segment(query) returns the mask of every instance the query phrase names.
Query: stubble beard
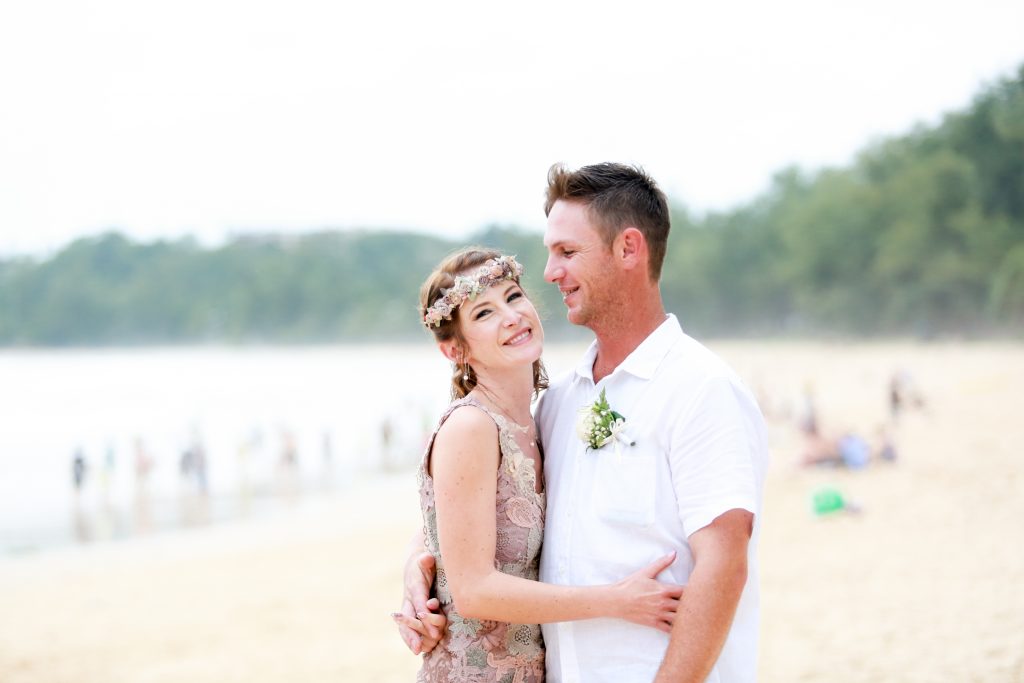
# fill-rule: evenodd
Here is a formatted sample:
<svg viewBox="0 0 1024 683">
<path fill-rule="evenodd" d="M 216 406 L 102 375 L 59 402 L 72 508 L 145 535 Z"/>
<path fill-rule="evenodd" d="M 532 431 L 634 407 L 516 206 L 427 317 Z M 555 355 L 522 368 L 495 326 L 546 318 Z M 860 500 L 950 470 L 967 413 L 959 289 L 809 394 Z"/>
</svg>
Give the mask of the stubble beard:
<svg viewBox="0 0 1024 683">
<path fill-rule="evenodd" d="M 587 296 L 576 309 L 568 311 L 567 318 L 572 324 L 589 328 L 596 333 L 601 322 L 607 319 L 615 304 L 614 296 L 609 296 L 604 290 L 600 291 L 590 290 Z"/>
</svg>

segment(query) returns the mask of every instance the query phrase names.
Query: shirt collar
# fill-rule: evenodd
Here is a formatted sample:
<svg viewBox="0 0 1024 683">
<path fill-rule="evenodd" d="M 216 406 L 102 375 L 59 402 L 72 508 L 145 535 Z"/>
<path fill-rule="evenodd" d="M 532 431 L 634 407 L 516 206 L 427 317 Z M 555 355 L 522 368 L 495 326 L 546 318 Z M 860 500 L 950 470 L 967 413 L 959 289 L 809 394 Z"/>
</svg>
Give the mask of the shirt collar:
<svg viewBox="0 0 1024 683">
<path fill-rule="evenodd" d="M 576 380 L 582 379 L 586 379 L 593 383 L 593 366 L 597 353 L 597 342 L 596 338 L 590 345 L 577 365 L 575 369 Z"/>
<path fill-rule="evenodd" d="M 652 379 L 659 364 L 672 347 L 684 334 L 675 314 L 668 314 L 665 320 L 635 349 L 623 360 L 613 373 L 623 371 L 645 380 Z M 595 339 L 587 350 L 575 368 L 576 377 L 590 380 L 593 384 L 593 366 L 597 353 L 597 343 Z"/>
</svg>

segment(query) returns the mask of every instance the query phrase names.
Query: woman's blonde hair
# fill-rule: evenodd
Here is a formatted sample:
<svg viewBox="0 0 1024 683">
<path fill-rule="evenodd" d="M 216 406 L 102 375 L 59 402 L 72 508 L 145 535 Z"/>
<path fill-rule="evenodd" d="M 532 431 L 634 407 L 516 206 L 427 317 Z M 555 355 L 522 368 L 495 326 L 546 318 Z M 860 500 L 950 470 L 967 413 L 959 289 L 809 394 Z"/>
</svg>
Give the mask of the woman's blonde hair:
<svg viewBox="0 0 1024 683">
<path fill-rule="evenodd" d="M 446 291 L 454 286 L 456 276 L 483 265 L 486 261 L 501 257 L 501 253 L 494 249 L 477 246 L 468 246 L 446 257 L 433 271 L 420 288 L 419 305 L 420 320 L 423 321 L 429 308 L 443 296 Z M 440 325 L 429 328 L 437 342 L 445 342 L 453 339 L 461 350 L 466 348 L 466 342 L 459 328 L 460 306 L 453 311 L 450 320 L 441 320 Z M 453 370 L 451 396 L 453 400 L 466 396 L 477 384 L 476 374 L 471 366 L 456 364 Z M 533 364 L 533 383 L 535 395 L 548 386 L 547 375 L 541 360 L 537 359 Z M 520 284 L 519 277 L 514 277 L 515 284 Z"/>
</svg>

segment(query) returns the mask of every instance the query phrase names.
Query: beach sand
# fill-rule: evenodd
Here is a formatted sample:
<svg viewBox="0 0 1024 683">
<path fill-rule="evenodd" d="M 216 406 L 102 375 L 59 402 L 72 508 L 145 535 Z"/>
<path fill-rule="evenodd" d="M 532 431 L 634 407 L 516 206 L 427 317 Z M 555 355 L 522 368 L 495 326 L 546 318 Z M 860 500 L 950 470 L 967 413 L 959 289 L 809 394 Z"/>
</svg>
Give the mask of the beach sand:
<svg viewBox="0 0 1024 683">
<path fill-rule="evenodd" d="M 1019 397 L 1024 381 L 1024 346 L 989 344 L 841 344 L 721 342 L 712 344 L 762 396 L 770 419 L 772 454 L 761 543 L 762 613 L 761 681 L 1024 681 L 1024 420 Z M 388 613 L 398 606 L 401 566 L 410 534 L 420 523 L 412 473 L 359 482 L 344 498 L 314 500 L 273 519 L 239 522 L 127 542 L 55 550 L 0 560 L 0 681 L 7 683 L 77 682 L 90 683 L 320 681 L 412 681 L 419 664 L 399 640 Z M 797 467 L 802 440 L 792 425 L 801 387 L 812 383 L 825 432 L 854 429 L 869 436 L 886 415 L 886 382 L 899 368 L 911 372 L 927 401 L 924 409 L 903 415 L 896 430 L 897 463 L 873 463 L 862 471 Z M 817 517 L 810 511 L 812 493 L 831 486 L 862 507 L 862 513 Z"/>
</svg>

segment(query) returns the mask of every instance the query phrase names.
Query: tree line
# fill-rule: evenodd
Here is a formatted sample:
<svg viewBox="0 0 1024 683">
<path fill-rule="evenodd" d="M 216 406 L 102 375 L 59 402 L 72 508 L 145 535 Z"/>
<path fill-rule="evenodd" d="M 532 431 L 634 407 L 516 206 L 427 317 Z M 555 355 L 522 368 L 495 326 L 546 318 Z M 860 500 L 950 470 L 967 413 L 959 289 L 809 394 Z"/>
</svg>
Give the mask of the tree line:
<svg viewBox="0 0 1024 683">
<path fill-rule="evenodd" d="M 946 115 L 940 123 L 871 143 L 847 166 L 809 171 L 791 167 L 777 173 L 766 193 L 732 210 L 699 216 L 676 203 L 662 283 L 666 308 L 677 313 L 687 330 L 703 335 L 896 335 L 1019 336 L 1024 329 L 1024 65 L 1015 74 L 983 89 L 968 108 Z M 0 259 L 0 344 L 8 346 L 232 342 L 299 343 L 423 338 L 416 315 L 417 289 L 434 264 L 463 243 L 415 233 L 356 231 L 327 231 L 294 236 L 242 235 L 217 248 L 203 248 L 191 239 L 139 243 L 114 232 L 75 241 L 51 257 Z M 539 234 L 510 226 L 491 226 L 468 240 L 517 254 L 527 268 L 526 285 L 545 315 L 549 337 L 580 335 L 566 323 L 557 290 L 541 279 L 546 255 Z"/>
</svg>

